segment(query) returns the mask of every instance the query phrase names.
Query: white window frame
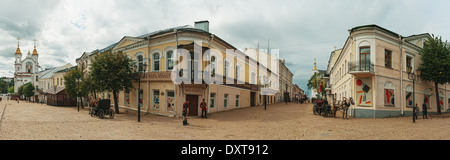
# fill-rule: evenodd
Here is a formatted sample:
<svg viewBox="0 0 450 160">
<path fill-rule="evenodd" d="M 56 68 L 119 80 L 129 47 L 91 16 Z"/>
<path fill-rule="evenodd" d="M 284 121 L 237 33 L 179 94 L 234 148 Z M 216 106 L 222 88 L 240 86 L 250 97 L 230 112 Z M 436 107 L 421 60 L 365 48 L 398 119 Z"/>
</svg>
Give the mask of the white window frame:
<svg viewBox="0 0 450 160">
<path fill-rule="evenodd" d="M 175 55 L 173 54 L 176 53 L 172 50 L 168 50 L 166 53 L 166 71 L 172 71 L 170 70 L 174 69 L 175 65 L 174 58 Z M 169 60 L 173 61 L 172 62 L 172 69 L 169 69 L 169 62 L 170 64 Z M 172 56 L 170 57 L 168 56 L 169 52 L 172 52 Z"/>
<path fill-rule="evenodd" d="M 161 109 L 160 108 L 161 101 L 160 100 L 161 96 L 160 98 L 160 92 L 161 94 L 160 90 L 156 89 L 153 89 L 151 95 L 152 93 L 152 109 L 157 110 Z M 155 98 L 155 97 L 155 91 L 159 92 L 158 93 L 158 105 L 157 103 L 158 107 L 156 107 Z"/>
<path fill-rule="evenodd" d="M 215 93 L 211 93 L 210 96 L 210 108 L 215 108 L 216 107 L 217 99 L 216 101 L 217 94 Z M 213 94 L 214 96 L 215 97 L 212 96 Z M 213 99 L 214 102 L 212 102 Z"/>
<path fill-rule="evenodd" d="M 228 101 L 229 97 L 229 94 L 224 94 L 224 108 L 228 108 L 229 105 Z"/>
<path fill-rule="evenodd" d="M 236 95 L 235 99 L 236 98 L 235 100 L 236 102 L 236 108 L 239 108 L 240 106 L 240 95 Z"/>
<path fill-rule="evenodd" d="M 173 111 L 169 111 L 168 108 L 169 103 L 170 105 L 169 100 L 169 94 L 167 93 L 172 92 L 174 93 L 174 96 L 172 97 L 175 105 L 175 95 L 176 95 L 174 90 L 166 90 L 166 102 L 165 100 L 166 104 L 166 108 L 165 106 L 166 110 L 166 112 L 169 112 L 174 113 L 175 107 L 176 106 L 171 106 L 173 109 Z"/>
<path fill-rule="evenodd" d="M 152 57 L 152 71 L 155 72 L 159 72 L 161 67 L 161 55 L 158 53 L 153 53 L 151 59 Z M 158 67 L 156 70 L 156 62 L 158 62 Z M 158 55 L 158 59 L 155 59 L 155 55 Z"/>
</svg>

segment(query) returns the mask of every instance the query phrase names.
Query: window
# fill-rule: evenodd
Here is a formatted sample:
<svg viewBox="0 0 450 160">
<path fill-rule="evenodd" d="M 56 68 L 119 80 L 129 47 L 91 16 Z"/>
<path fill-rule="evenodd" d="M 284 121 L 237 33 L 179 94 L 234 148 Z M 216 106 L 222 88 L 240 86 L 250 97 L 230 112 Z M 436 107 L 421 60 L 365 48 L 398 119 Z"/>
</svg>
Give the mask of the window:
<svg viewBox="0 0 450 160">
<path fill-rule="evenodd" d="M 129 106 L 130 104 L 130 98 L 129 93 L 125 93 L 124 96 L 124 102 L 125 106 Z"/>
<path fill-rule="evenodd" d="M 240 80 L 240 74 L 241 70 L 239 65 L 236 65 L 235 74 L 236 80 Z"/>
<path fill-rule="evenodd" d="M 395 106 L 394 97 L 394 85 L 390 82 L 389 81 L 385 83 L 384 88 L 384 96 L 385 106 Z"/>
<path fill-rule="evenodd" d="M 392 52 L 389 50 L 385 50 L 385 67 L 390 68 L 392 68 Z"/>
<path fill-rule="evenodd" d="M 256 73 L 252 72 L 251 75 L 251 84 L 256 84 Z"/>
<path fill-rule="evenodd" d="M 230 64 L 230 62 L 226 61 L 225 60 L 224 67 L 224 76 L 227 77 L 229 76 Z"/>
<path fill-rule="evenodd" d="M 143 66 L 144 60 L 143 62 L 143 57 L 144 56 L 140 55 L 138 57 L 137 55 L 138 65 L 138 71 L 141 72 L 143 71 Z"/>
<path fill-rule="evenodd" d="M 224 108 L 227 108 L 228 106 L 228 94 L 225 94 L 224 97 Z"/>
<path fill-rule="evenodd" d="M 141 91 L 140 89 L 138 93 L 139 97 L 138 95 L 139 99 L 138 102 L 140 103 L 138 104 L 141 109 L 143 106 L 143 91 L 141 88 Z"/>
<path fill-rule="evenodd" d="M 236 105 L 235 103 L 236 108 L 240 106 L 240 96 L 238 95 L 236 95 Z"/>
<path fill-rule="evenodd" d="M 216 60 L 215 56 L 211 56 L 211 66 L 210 64 L 211 70 L 211 76 L 214 77 L 215 76 L 216 64 Z"/>
<path fill-rule="evenodd" d="M 413 97 L 412 99 L 413 95 L 412 96 L 413 92 L 413 89 L 411 85 L 407 85 L 405 91 L 406 89 L 406 96 L 405 94 L 406 98 L 406 107 L 411 108 L 413 107 Z"/>
<path fill-rule="evenodd" d="M 59 78 L 57 78 L 57 85 L 59 85 Z"/>
<path fill-rule="evenodd" d="M 194 81 L 195 77 L 195 70 L 198 70 L 198 68 L 202 67 L 200 66 L 199 65 L 198 59 L 195 59 L 195 54 L 199 54 L 199 53 L 190 52 L 190 58 L 192 59 L 188 60 L 188 64 L 190 64 L 190 68 L 191 80 Z M 197 76 L 200 80 L 201 79 L 202 73 L 199 72 Z M 198 55 L 200 56 L 202 55 Z"/>
<path fill-rule="evenodd" d="M 159 103 L 160 105 L 159 100 L 159 90 L 153 90 L 153 109 L 159 110 Z"/>
<path fill-rule="evenodd" d="M 159 71 L 160 67 L 160 55 L 158 53 L 154 53 L 156 54 L 153 54 L 153 71 Z"/>
<path fill-rule="evenodd" d="M 216 94 L 215 93 L 211 93 L 210 98 L 210 108 L 215 108 L 215 104 L 216 100 L 215 102 L 216 96 Z"/>
<path fill-rule="evenodd" d="M 167 70 L 172 70 L 174 65 L 173 60 L 173 51 L 168 51 L 167 54 L 166 58 L 167 60 Z"/>
<path fill-rule="evenodd" d="M 360 50 L 360 70 L 362 71 L 369 70 L 370 68 L 370 47 L 361 47 Z"/>
<path fill-rule="evenodd" d="M 167 106 L 166 111 L 168 112 L 172 112 L 174 111 L 175 103 L 175 95 L 174 91 L 167 91 Z"/>
<path fill-rule="evenodd" d="M 406 59 L 406 69 L 410 68 L 410 66 L 412 70 L 410 71 L 414 71 L 413 62 L 413 57 L 412 56 L 408 56 L 407 54 Z"/>
</svg>

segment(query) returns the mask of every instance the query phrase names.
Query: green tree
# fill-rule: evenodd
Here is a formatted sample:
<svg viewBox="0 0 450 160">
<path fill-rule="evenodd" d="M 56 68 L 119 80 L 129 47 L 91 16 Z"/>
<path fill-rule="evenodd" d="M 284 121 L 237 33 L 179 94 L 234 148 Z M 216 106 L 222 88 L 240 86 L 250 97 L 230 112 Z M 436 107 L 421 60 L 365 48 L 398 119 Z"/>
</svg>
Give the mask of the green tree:
<svg viewBox="0 0 450 160">
<path fill-rule="evenodd" d="M 12 86 L 8 89 L 8 93 L 12 93 L 10 94 L 14 93 L 14 86 Z"/>
<path fill-rule="evenodd" d="M 19 96 L 23 96 L 24 94 L 24 85 L 23 85 L 18 88 L 18 92 Z"/>
<path fill-rule="evenodd" d="M 320 94 L 323 96 L 321 97 L 325 97 L 326 93 L 325 89 L 326 85 L 326 80 L 323 79 L 324 75 L 318 72 L 317 72 L 313 74 L 308 81 L 308 82 L 307 86 L 309 90 L 314 89 L 318 94 L 320 90 L 321 92 Z M 313 94 L 312 96 L 314 96 Z"/>
<path fill-rule="evenodd" d="M 25 84 L 23 88 L 23 93 L 26 98 L 28 98 L 29 101 L 31 99 L 29 98 L 35 95 L 35 89 L 34 85 L 30 82 L 26 84 Z"/>
<path fill-rule="evenodd" d="M 421 55 L 422 65 L 418 68 L 421 72 L 420 76 L 421 80 L 430 81 L 434 83 L 435 87 L 435 91 L 437 106 L 437 110 L 438 114 L 441 114 L 441 109 L 439 101 L 439 95 L 438 84 L 444 84 L 450 82 L 450 47 L 447 42 L 442 41 L 441 37 L 436 37 L 435 38 L 433 34 L 432 37 L 429 37 L 423 48 L 419 53 Z"/>
<path fill-rule="evenodd" d="M 84 89 L 83 85 L 83 76 L 82 69 L 75 67 L 76 68 L 72 69 L 65 74 L 64 77 L 64 81 L 66 92 L 67 93 L 69 97 L 73 97 L 74 98 L 79 97 L 81 98 L 87 95 L 87 90 Z M 81 82 L 77 83 L 76 80 L 77 79 L 81 79 Z M 85 106 L 81 105 L 82 108 L 85 108 L 83 107 Z"/>
<path fill-rule="evenodd" d="M 107 51 L 102 53 L 95 56 L 91 64 L 91 68 L 90 77 L 92 78 L 94 85 L 98 87 L 98 90 L 102 92 L 104 91 L 113 92 L 115 110 L 116 114 L 120 114 L 119 113 L 118 103 L 116 98 L 119 91 L 123 91 L 128 92 L 132 89 L 134 89 L 132 82 L 135 80 L 135 75 L 131 66 L 135 63 L 130 59 L 122 52 L 115 52 Z"/>
</svg>

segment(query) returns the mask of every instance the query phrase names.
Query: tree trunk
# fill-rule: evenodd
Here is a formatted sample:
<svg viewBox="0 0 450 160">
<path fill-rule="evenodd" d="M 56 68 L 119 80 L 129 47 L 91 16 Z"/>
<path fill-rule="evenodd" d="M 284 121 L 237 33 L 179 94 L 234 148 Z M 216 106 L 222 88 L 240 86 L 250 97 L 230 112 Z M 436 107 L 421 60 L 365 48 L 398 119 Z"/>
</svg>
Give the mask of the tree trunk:
<svg viewBox="0 0 450 160">
<path fill-rule="evenodd" d="M 435 82 L 435 93 L 436 97 L 437 109 L 437 114 L 440 115 L 441 113 L 440 103 L 439 98 L 439 97 L 438 82 Z"/>
<path fill-rule="evenodd" d="M 82 96 L 80 98 L 81 102 L 81 106 L 83 110 L 84 109 L 83 100 Z"/>
<path fill-rule="evenodd" d="M 114 101 L 115 113 L 118 114 L 119 114 L 118 102 L 117 101 L 116 91 L 113 90 L 113 97 Z"/>
</svg>

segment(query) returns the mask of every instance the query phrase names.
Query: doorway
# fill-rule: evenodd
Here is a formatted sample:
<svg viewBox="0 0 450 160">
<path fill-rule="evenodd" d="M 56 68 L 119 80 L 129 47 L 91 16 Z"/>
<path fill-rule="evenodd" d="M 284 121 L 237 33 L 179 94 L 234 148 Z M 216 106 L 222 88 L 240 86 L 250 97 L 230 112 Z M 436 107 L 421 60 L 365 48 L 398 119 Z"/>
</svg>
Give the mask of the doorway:
<svg viewBox="0 0 450 160">
<path fill-rule="evenodd" d="M 198 95 L 186 95 L 186 98 L 189 102 L 189 112 L 188 116 L 198 116 Z"/>
<path fill-rule="evenodd" d="M 250 100 L 251 106 L 255 106 L 256 104 L 256 92 L 251 92 Z"/>
</svg>

